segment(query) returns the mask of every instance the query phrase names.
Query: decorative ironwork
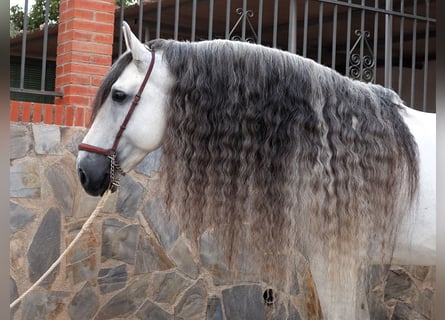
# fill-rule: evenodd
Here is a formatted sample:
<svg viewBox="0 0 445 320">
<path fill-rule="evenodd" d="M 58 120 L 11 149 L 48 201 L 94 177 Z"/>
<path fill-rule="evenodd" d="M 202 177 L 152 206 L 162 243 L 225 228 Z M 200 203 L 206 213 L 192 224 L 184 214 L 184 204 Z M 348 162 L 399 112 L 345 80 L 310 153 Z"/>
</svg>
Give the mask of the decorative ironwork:
<svg viewBox="0 0 445 320">
<path fill-rule="evenodd" d="M 243 41 L 251 43 L 256 43 L 257 41 L 257 35 L 253 26 L 250 20 L 254 15 L 253 11 L 251 10 L 245 10 L 242 8 L 236 8 L 236 13 L 240 16 L 234 25 L 229 34 L 229 40 Z M 238 35 L 233 35 L 233 34 L 238 26 L 243 21 L 243 25 L 242 36 Z M 246 21 L 248 25 L 252 34 L 253 34 L 253 39 L 252 37 L 246 38 L 245 36 L 246 32 L 245 27 L 245 23 Z"/>
<path fill-rule="evenodd" d="M 349 53 L 350 59 L 350 63 L 348 71 L 349 76 L 354 79 L 363 80 L 367 82 L 373 82 L 375 79 L 374 68 L 375 64 L 375 60 L 371 46 L 368 40 L 370 36 L 370 31 L 365 31 L 355 30 L 355 33 L 358 37 L 352 48 Z"/>
</svg>

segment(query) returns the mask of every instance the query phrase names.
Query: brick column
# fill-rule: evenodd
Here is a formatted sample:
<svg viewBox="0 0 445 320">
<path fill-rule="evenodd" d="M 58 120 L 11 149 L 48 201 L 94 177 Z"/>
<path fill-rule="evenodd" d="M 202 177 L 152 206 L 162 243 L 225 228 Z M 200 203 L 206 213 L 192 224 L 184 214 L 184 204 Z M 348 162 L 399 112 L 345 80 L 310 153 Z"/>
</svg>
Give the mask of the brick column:
<svg viewBox="0 0 445 320">
<path fill-rule="evenodd" d="M 60 0 L 56 68 L 56 91 L 63 91 L 63 98 L 55 98 L 55 109 L 53 121 L 44 121 L 67 126 L 84 126 L 88 124 L 91 113 L 90 109 L 98 86 L 111 65 L 112 59 L 112 54 L 114 23 L 115 0 Z"/>
</svg>

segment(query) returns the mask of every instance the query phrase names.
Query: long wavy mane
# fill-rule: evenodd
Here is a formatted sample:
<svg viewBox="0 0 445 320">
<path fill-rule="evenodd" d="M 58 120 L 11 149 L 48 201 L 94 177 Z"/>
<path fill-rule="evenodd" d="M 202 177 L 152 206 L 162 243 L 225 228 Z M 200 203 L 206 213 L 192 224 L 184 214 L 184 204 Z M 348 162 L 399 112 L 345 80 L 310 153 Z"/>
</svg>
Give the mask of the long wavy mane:
<svg viewBox="0 0 445 320">
<path fill-rule="evenodd" d="M 256 253 L 263 272 L 285 278 L 291 273 L 292 258 L 297 251 L 309 257 L 318 252 L 331 263 L 326 268 L 336 286 L 341 287 L 342 271 L 349 268 L 364 269 L 372 249 L 390 256 L 398 224 L 415 198 L 418 180 L 417 145 L 399 113 L 402 102 L 394 92 L 380 86 L 354 81 L 310 60 L 279 50 L 237 42 L 218 41 L 191 43 L 162 40 L 150 42 L 152 49 L 161 50 L 175 80 L 169 103 L 167 132 L 163 146 L 163 171 L 169 212 L 177 216 L 183 230 L 196 242 L 204 231 L 210 229 L 217 235 L 228 261 L 234 266 L 239 253 L 236 248 L 245 243 Z"/>
</svg>

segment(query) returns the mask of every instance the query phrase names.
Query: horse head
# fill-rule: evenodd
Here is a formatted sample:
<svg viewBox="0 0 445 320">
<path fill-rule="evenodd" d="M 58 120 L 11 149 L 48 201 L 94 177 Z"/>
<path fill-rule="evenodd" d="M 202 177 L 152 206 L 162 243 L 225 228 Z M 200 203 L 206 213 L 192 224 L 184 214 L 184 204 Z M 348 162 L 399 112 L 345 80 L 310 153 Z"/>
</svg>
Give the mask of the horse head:
<svg viewBox="0 0 445 320">
<path fill-rule="evenodd" d="M 93 107 L 91 125 L 79 148 L 77 163 L 77 170 L 82 185 L 86 192 L 94 196 L 102 195 L 114 180 L 113 171 L 118 170 L 122 173 L 128 172 L 150 152 L 159 147 L 162 141 L 166 125 L 166 114 L 165 110 L 167 93 L 171 80 L 161 58 L 155 59 L 158 54 L 139 41 L 124 21 L 123 30 L 127 51 L 113 64 L 98 90 Z"/>
</svg>

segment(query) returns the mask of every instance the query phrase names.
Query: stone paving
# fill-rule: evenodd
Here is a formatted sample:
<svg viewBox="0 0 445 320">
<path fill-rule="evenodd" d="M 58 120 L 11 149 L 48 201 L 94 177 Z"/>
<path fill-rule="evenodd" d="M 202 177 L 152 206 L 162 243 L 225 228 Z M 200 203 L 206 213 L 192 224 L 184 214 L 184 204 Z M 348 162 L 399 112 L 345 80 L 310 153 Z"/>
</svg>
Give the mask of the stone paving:
<svg viewBox="0 0 445 320">
<path fill-rule="evenodd" d="M 29 294 L 11 313 L 11 319 L 70 319 L 77 320 L 94 319 L 98 320 L 113 319 L 228 319 L 305 319 L 305 282 L 310 276 L 306 261 L 301 256 L 290 295 L 267 291 L 269 286 L 257 276 L 254 267 L 240 270 L 234 278 L 220 258 L 217 244 L 210 233 L 204 233 L 200 240 L 200 252 L 194 252 L 186 239 L 179 232 L 175 221 L 167 221 L 163 213 L 162 196 L 158 188 L 160 152 L 155 152 L 144 159 L 133 172 L 122 178 L 120 190 L 111 196 L 101 214 L 81 240 L 39 288 Z M 80 186 L 75 171 L 75 160 L 78 144 L 85 133 L 85 129 L 37 124 L 11 123 L 10 174 L 10 295 L 11 301 L 28 288 L 40 277 L 72 240 L 95 207 L 99 199 L 87 195 Z M 388 266 L 384 273 L 377 266 L 372 268 L 367 303 L 373 319 L 433 319 L 435 269 L 427 267 L 401 266 Z M 384 282 L 381 275 L 386 274 Z"/>
</svg>

